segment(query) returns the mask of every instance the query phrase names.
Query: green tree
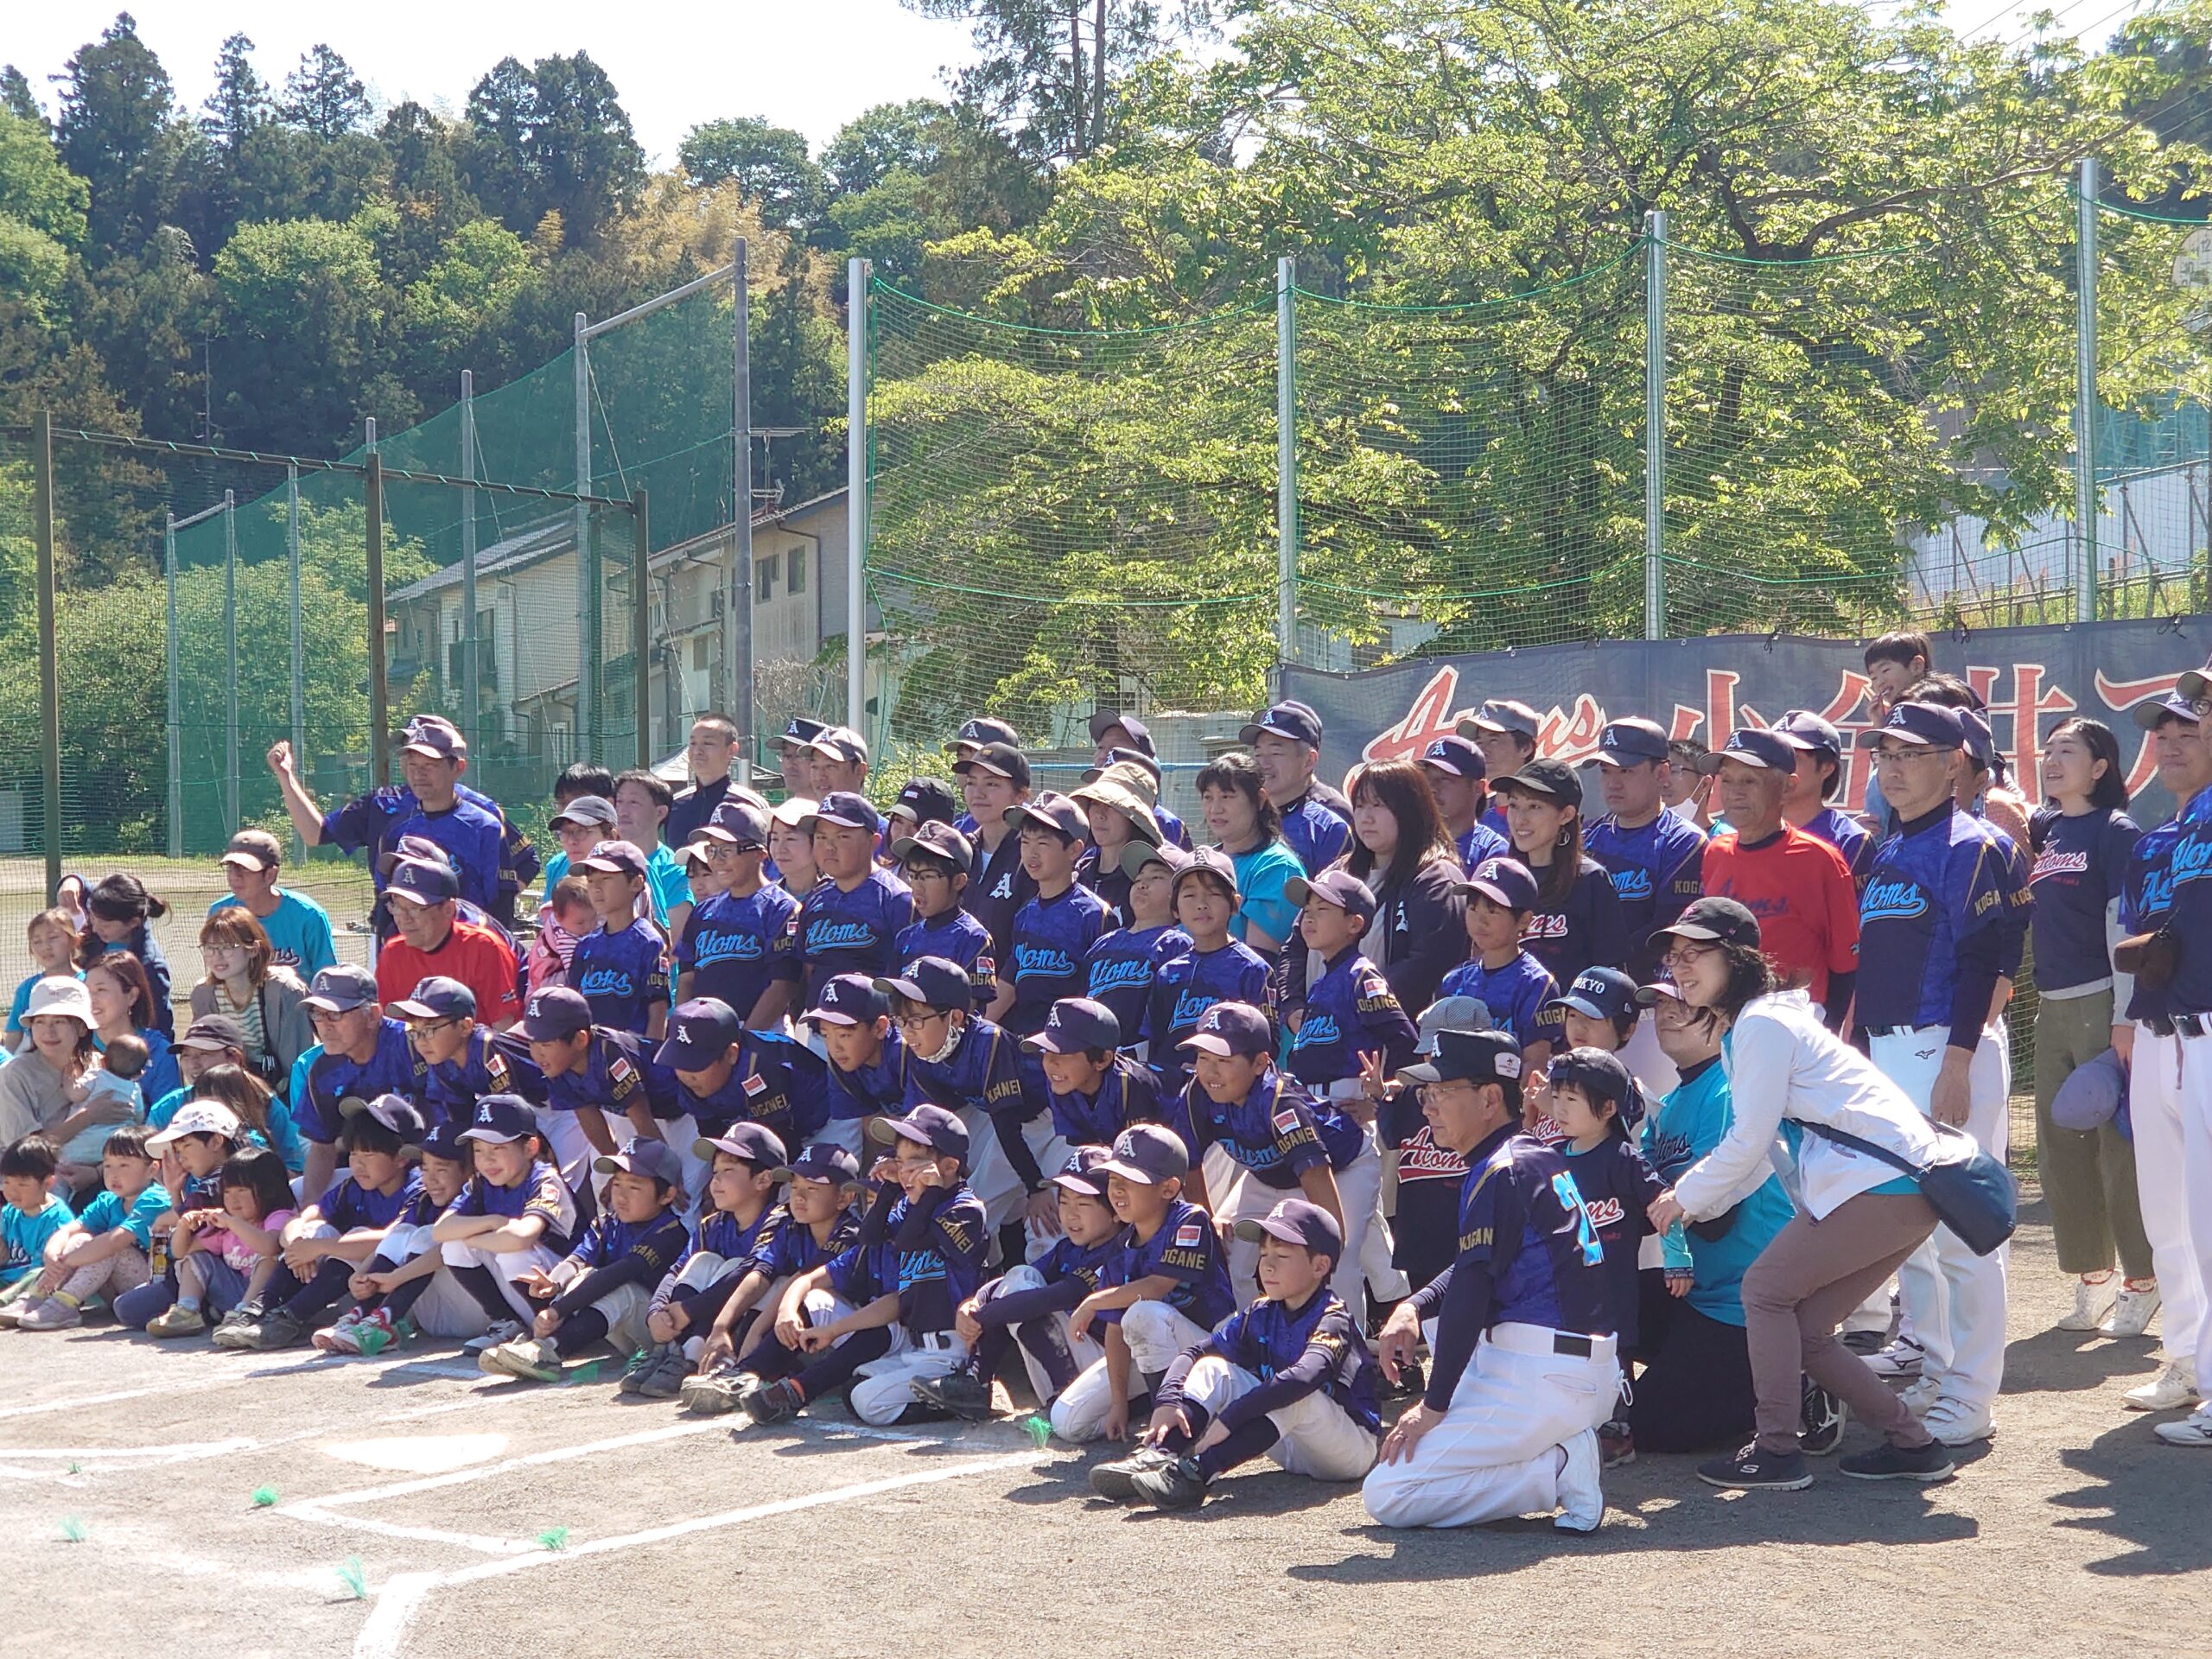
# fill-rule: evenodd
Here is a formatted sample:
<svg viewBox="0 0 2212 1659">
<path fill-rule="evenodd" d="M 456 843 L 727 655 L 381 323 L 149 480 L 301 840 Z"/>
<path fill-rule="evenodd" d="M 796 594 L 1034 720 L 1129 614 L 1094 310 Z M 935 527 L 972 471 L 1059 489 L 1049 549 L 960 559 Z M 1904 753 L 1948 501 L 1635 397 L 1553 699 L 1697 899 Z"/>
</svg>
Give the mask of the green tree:
<svg viewBox="0 0 2212 1659">
<path fill-rule="evenodd" d="M 282 451 L 310 436 L 325 442 L 357 429 L 361 387 L 378 367 L 388 309 L 387 294 L 369 237 L 351 226 L 312 219 L 242 226 L 216 257 L 213 273 L 222 307 L 228 369 L 219 390 L 219 418 L 232 442 Z"/>
<path fill-rule="evenodd" d="M 465 176 L 478 199 L 518 235 L 531 235 L 551 215 L 557 215 L 564 246 L 592 245 L 616 216 L 636 199 L 644 180 L 644 156 L 611 80 L 588 54 L 542 58 L 528 69 L 512 56 L 493 67 L 469 93 L 467 118 L 472 131 Z"/>
<path fill-rule="evenodd" d="M 825 184 L 823 169 L 810 159 L 805 137 L 795 130 L 773 125 L 760 116 L 713 120 L 690 128 L 679 147 L 679 162 L 688 181 L 696 187 L 707 188 L 734 181 L 760 211 L 765 223 L 795 227 L 810 222 L 818 211 Z"/>
<path fill-rule="evenodd" d="M 947 106 L 933 99 L 918 99 L 874 106 L 840 129 L 825 148 L 820 161 L 831 190 L 838 196 L 856 194 L 870 189 L 896 168 L 926 175 L 935 168 L 950 135 L 953 114 Z"/>
<path fill-rule="evenodd" d="M 58 135 L 62 160 L 88 186 L 90 240 L 94 249 L 105 254 L 135 246 L 167 218 L 177 200 L 181 175 L 190 162 L 196 136 L 176 112 L 170 79 L 155 54 L 138 38 L 134 20 L 124 12 L 97 41 L 83 46 L 69 60 L 63 72 Z"/>
<path fill-rule="evenodd" d="M 45 117 L 28 79 L 13 63 L 0 67 L 0 107 L 24 119 L 45 125 Z"/>
<path fill-rule="evenodd" d="M 369 120 L 371 110 L 365 86 L 342 56 L 325 43 L 314 46 L 287 79 L 283 96 L 276 105 L 277 116 L 288 124 L 313 137 L 332 142 L 362 130 Z"/>
</svg>

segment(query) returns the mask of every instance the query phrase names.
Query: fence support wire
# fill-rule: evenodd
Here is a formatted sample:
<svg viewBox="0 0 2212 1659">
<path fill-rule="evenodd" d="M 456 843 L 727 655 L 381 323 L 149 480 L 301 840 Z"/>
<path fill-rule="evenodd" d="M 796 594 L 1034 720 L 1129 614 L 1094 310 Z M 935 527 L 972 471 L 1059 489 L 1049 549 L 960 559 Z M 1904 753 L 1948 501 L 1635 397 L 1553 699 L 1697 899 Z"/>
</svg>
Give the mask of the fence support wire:
<svg viewBox="0 0 2212 1659">
<path fill-rule="evenodd" d="M 2082 160 L 2077 205 L 2076 315 L 2076 403 L 2075 474 L 2075 504 L 2078 550 L 2075 575 L 2076 620 L 2094 621 L 2096 613 L 2095 587 L 2098 547 L 2095 435 L 2099 404 L 2096 381 L 2097 346 L 2097 200 L 2100 172 L 2094 157 Z"/>
<path fill-rule="evenodd" d="M 848 514 L 847 724 L 854 730 L 867 734 L 865 562 L 868 539 L 868 461 L 867 418 L 870 261 L 855 257 L 849 262 Z"/>
<path fill-rule="evenodd" d="M 1277 648 L 1281 663 L 1297 660 L 1297 581 L 1300 530 L 1297 493 L 1295 261 L 1285 256 L 1278 260 L 1276 277 L 1277 324 L 1277 473 L 1278 587 Z"/>
<path fill-rule="evenodd" d="M 62 823 L 59 657 L 54 537 L 55 502 L 51 416 L 42 409 L 35 414 L 33 435 L 35 486 L 34 504 L 41 703 L 41 754 L 47 903 L 53 903 L 61 876 L 61 829 Z"/>
<path fill-rule="evenodd" d="M 1663 567 L 1666 467 L 1666 242 L 1668 214 L 1656 209 L 1646 215 L 1646 308 L 1644 552 L 1645 638 L 1655 640 L 1667 637 Z"/>
</svg>

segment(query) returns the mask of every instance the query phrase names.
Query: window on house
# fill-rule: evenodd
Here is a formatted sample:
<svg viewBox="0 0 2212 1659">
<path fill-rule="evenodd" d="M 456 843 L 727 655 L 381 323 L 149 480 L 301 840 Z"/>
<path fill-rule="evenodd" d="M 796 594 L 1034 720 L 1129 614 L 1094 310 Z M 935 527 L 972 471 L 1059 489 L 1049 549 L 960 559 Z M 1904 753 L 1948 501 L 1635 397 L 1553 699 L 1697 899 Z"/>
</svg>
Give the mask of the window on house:
<svg viewBox="0 0 2212 1659">
<path fill-rule="evenodd" d="M 766 602 L 773 599 L 775 581 L 779 560 L 776 555 L 764 557 L 755 556 L 756 602 Z"/>
<path fill-rule="evenodd" d="M 692 643 L 692 667 L 695 671 L 704 671 L 709 667 L 709 650 L 712 636 L 703 633 L 694 637 Z"/>
<path fill-rule="evenodd" d="M 787 592 L 792 594 L 803 594 L 806 588 L 806 549 L 803 547 L 791 550 L 788 555 L 789 569 Z"/>
</svg>

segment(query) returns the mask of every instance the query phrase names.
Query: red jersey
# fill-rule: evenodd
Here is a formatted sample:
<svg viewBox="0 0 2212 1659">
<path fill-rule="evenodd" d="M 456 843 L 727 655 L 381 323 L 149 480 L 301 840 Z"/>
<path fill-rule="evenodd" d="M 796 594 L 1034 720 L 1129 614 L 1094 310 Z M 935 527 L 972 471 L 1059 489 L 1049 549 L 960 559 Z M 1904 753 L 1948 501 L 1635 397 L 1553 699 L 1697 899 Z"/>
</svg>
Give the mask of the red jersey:
<svg viewBox="0 0 2212 1659">
<path fill-rule="evenodd" d="M 519 1016 L 518 965 L 512 947 L 501 934 L 490 927 L 456 919 L 445 943 L 431 952 L 419 950 L 396 936 L 378 950 L 376 975 L 380 1001 L 387 1004 L 409 996 L 422 979 L 435 976 L 450 977 L 468 987 L 476 998 L 478 1024 L 498 1027 Z"/>
<path fill-rule="evenodd" d="M 1715 836 L 1707 843 L 1702 868 L 1703 892 L 1709 896 L 1726 896 L 1744 905 L 1760 922 L 1762 949 L 1784 978 L 1806 983 L 1812 999 L 1824 1007 L 1830 975 L 1854 971 L 1858 965 L 1859 908 L 1854 881 L 1841 854 L 1826 841 L 1786 823 L 1779 835 L 1750 848 L 1743 847 L 1733 830 Z"/>
</svg>

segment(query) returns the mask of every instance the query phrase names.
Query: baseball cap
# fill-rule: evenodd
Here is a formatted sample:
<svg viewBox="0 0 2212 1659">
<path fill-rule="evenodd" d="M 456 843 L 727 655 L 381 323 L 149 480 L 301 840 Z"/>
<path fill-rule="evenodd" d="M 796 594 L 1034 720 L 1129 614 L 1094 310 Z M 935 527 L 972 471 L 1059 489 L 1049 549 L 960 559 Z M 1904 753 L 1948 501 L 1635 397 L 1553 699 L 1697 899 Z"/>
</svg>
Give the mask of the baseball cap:
<svg viewBox="0 0 2212 1659">
<path fill-rule="evenodd" d="M 708 842 L 702 841 L 687 843 L 677 855 L 686 876 L 710 870 L 711 865 Z"/>
<path fill-rule="evenodd" d="M 817 828 L 823 825 L 865 830 L 871 835 L 880 835 L 883 828 L 882 818 L 867 798 L 855 791 L 833 791 L 821 799 L 810 817 L 811 823 Z"/>
<path fill-rule="evenodd" d="M 1116 710 L 1099 710 L 1092 715 L 1088 724 L 1089 734 L 1094 746 L 1103 743 L 1108 732 L 1119 727 L 1129 740 L 1127 747 L 1135 748 L 1147 757 L 1157 755 L 1156 745 L 1146 724 L 1135 715 Z"/>
<path fill-rule="evenodd" d="M 869 1138 L 884 1144 L 899 1139 L 926 1147 L 940 1155 L 958 1159 L 964 1164 L 970 1146 L 967 1128 L 956 1113 L 941 1107 L 924 1103 L 902 1116 L 879 1116 L 868 1123 Z"/>
<path fill-rule="evenodd" d="M 869 759 L 868 750 L 864 740 L 849 727 L 830 727 L 819 733 L 804 746 L 817 753 L 831 760 L 855 765 L 866 765 Z"/>
<path fill-rule="evenodd" d="M 631 842 L 622 840 L 605 840 L 595 844 L 585 858 L 576 861 L 576 868 L 600 873 L 619 874 L 643 879 L 649 874 L 645 855 Z"/>
<path fill-rule="evenodd" d="M 950 826 L 958 816 L 957 805 L 950 787 L 938 779 L 927 778 L 913 778 L 904 785 L 886 816 L 910 819 L 918 825 L 939 822 Z"/>
<path fill-rule="evenodd" d="M 1402 1081 L 1417 1084 L 1460 1080 L 1479 1083 L 1498 1082 L 1519 1088 L 1524 1065 L 1518 1039 L 1510 1032 L 1498 1030 L 1462 1031 L 1446 1029 L 1437 1032 L 1434 1055 L 1430 1060 L 1401 1070 L 1396 1076 Z"/>
<path fill-rule="evenodd" d="M 387 891 L 402 895 L 423 906 L 433 906 L 459 898 L 459 879 L 448 864 L 410 859 L 399 861 L 392 869 L 387 880 Z"/>
<path fill-rule="evenodd" d="M 1471 740 L 1455 733 L 1437 737 L 1429 742 L 1421 758 L 1420 765 L 1433 767 L 1464 779 L 1478 780 L 1487 779 L 1487 761 L 1479 747 Z"/>
<path fill-rule="evenodd" d="M 593 1020 L 589 1003 L 581 992 L 563 985 L 543 988 L 530 996 L 521 1024 L 524 1035 L 531 1040 L 544 1041 L 560 1040 L 589 1029 Z"/>
<path fill-rule="evenodd" d="M 1213 1004 L 1205 1011 L 1193 1034 L 1177 1046 L 1183 1049 L 1194 1049 L 1218 1056 L 1267 1054 L 1273 1051 L 1273 1032 L 1264 1014 L 1255 1007 L 1240 1002 L 1223 1001 Z"/>
<path fill-rule="evenodd" d="M 1285 884 L 1286 897 L 1301 908 L 1315 896 L 1353 916 L 1371 920 L 1376 912 L 1376 900 L 1368 885 L 1345 870 L 1331 868 L 1308 878 L 1293 876 Z"/>
<path fill-rule="evenodd" d="M 1435 1054 L 1438 1033 L 1444 1031 L 1477 1032 L 1490 1030 L 1492 1023 L 1487 1005 L 1478 998 L 1466 994 L 1440 997 L 1424 1009 L 1417 1024 L 1416 1054 L 1425 1057 Z"/>
<path fill-rule="evenodd" d="M 1650 937 L 1656 939 L 1671 935 L 1698 941 L 1758 945 L 1761 931 L 1756 915 L 1737 899 L 1710 894 L 1693 901 L 1669 926 L 1655 930 Z"/>
<path fill-rule="evenodd" d="M 1608 967 L 1592 967 L 1578 975 L 1566 991 L 1548 1000 L 1544 1006 L 1568 1008 L 1593 1019 L 1614 1020 L 1634 1013 L 1637 1007 L 1637 982 L 1624 971 Z"/>
<path fill-rule="evenodd" d="M 791 1160 L 784 1140 L 766 1126 L 757 1122 L 746 1122 L 732 1124 L 721 1135 L 698 1138 L 693 1145 L 694 1156 L 709 1164 L 717 1152 L 740 1159 L 760 1170 L 781 1171 Z"/>
<path fill-rule="evenodd" d="M 1324 728 L 1320 716 L 1310 704 L 1296 701 L 1281 701 L 1268 707 L 1252 721 L 1239 728 L 1239 741 L 1247 745 L 1255 744 L 1262 734 L 1281 736 L 1317 749 L 1320 746 Z"/>
<path fill-rule="evenodd" d="M 1540 899 L 1541 887 L 1532 871 L 1516 858 L 1494 857 L 1481 861 L 1468 880 L 1457 885 L 1459 892 L 1481 894 L 1510 911 L 1534 911 Z"/>
<path fill-rule="evenodd" d="M 743 1024 L 729 1004 L 715 997 L 694 997 L 677 1006 L 670 1016 L 667 1034 L 656 1054 L 658 1063 L 679 1071 L 699 1071 L 715 1063 L 741 1036 Z"/>
<path fill-rule="evenodd" d="M 1123 1039 L 1117 1014 L 1105 1004 L 1089 998 L 1063 998 L 1052 1004 L 1044 1029 L 1026 1040 L 1028 1046 L 1047 1052 L 1062 1054 L 1117 1049 Z"/>
<path fill-rule="evenodd" d="M 1492 787 L 1497 793 L 1524 792 L 1580 808 L 1583 799 L 1582 784 L 1574 769 L 1563 761 L 1553 759 L 1538 758 L 1530 760 L 1518 772 L 1497 781 Z"/>
<path fill-rule="evenodd" d="M 1776 721 L 1770 728 L 1794 747 L 1817 753 L 1824 752 L 1840 760 L 1844 746 L 1840 730 L 1823 716 L 1807 709 L 1790 709 Z"/>
<path fill-rule="evenodd" d="M 969 971 L 947 957 L 926 955 L 908 963 L 898 977 L 880 977 L 872 982 L 876 991 L 887 996 L 896 995 L 910 1002 L 937 1010 L 969 1010 L 973 1003 L 973 985 Z"/>
<path fill-rule="evenodd" d="M 1113 1142 L 1110 1157 L 1095 1167 L 1104 1175 L 1117 1175 L 1141 1185 L 1152 1185 L 1187 1177 L 1192 1164 L 1183 1140 L 1173 1131 L 1157 1124 L 1141 1123 L 1127 1126 Z"/>
<path fill-rule="evenodd" d="M 823 983 L 817 994 L 814 1006 L 803 1016 L 807 1022 L 849 1026 L 873 1022 L 888 1013 L 887 1001 L 870 976 L 855 973 L 836 975 Z"/>
<path fill-rule="evenodd" d="M 768 814 L 760 804 L 727 795 L 715 805 L 707 820 L 696 832 L 701 838 L 744 847 L 766 848 L 768 833 Z"/>
<path fill-rule="evenodd" d="M 207 1052 L 227 1050 L 246 1051 L 248 1046 L 246 1035 L 240 1022 L 231 1014 L 210 1014 L 194 1019 L 176 1044 L 177 1047 Z"/>
<path fill-rule="evenodd" d="M 414 716 L 402 729 L 402 751 L 437 759 L 466 759 L 469 747 L 464 736 L 452 722 L 437 715 Z"/>
<path fill-rule="evenodd" d="M 241 830 L 230 838 L 221 859 L 221 863 L 265 871 L 277 868 L 281 861 L 281 847 L 274 836 L 266 831 L 249 829 Z"/>
<path fill-rule="evenodd" d="M 504 1143 L 512 1142 L 537 1133 L 537 1119 L 530 1105 L 519 1096 L 511 1094 L 495 1094 L 480 1096 L 467 1128 L 459 1132 L 461 1139 Z"/>
<path fill-rule="evenodd" d="M 892 842 L 890 849 L 894 859 L 902 862 L 918 852 L 950 862 L 958 870 L 972 870 L 975 858 L 973 842 L 950 823 L 932 818 L 919 823 L 911 834 L 896 836 Z"/>
<path fill-rule="evenodd" d="M 478 1007 L 473 989 L 457 980 L 442 975 L 422 978 L 407 997 L 388 1005 L 391 1012 L 404 1018 L 430 1020 L 474 1019 Z"/>
<path fill-rule="evenodd" d="M 1156 842 L 1163 838 L 1153 810 L 1153 801 L 1121 778 L 1102 775 L 1071 791 L 1067 798 L 1083 807 L 1098 804 L 1119 811 L 1128 818 L 1135 839 Z M 1087 823 L 1084 838 L 1090 836 Z"/>
<path fill-rule="evenodd" d="M 219 1135 L 237 1142 L 244 1138 L 245 1129 L 238 1117 L 226 1104 L 212 1099 L 191 1099 L 181 1106 L 164 1129 L 147 1138 L 148 1150 L 158 1152 L 186 1135 L 203 1134 Z"/>
<path fill-rule="evenodd" d="M 341 1119 L 366 1115 L 396 1134 L 407 1144 L 419 1144 L 425 1129 L 423 1116 L 414 1103 L 398 1094 L 387 1092 L 369 1098 L 356 1095 L 345 1096 L 338 1103 Z"/>
<path fill-rule="evenodd" d="M 1725 761 L 1732 760 L 1757 768 L 1786 773 L 1794 772 L 1796 766 L 1796 747 L 1780 734 L 1766 728 L 1749 728 L 1732 731 L 1720 750 L 1709 752 L 1698 761 L 1698 771 L 1706 775 L 1717 774 Z"/>
<path fill-rule="evenodd" d="M 2192 701 L 2204 698 L 2212 688 L 2212 658 L 2209 658 L 2203 669 L 2186 671 L 2178 677 L 2175 689 L 2181 696 Z"/>
<path fill-rule="evenodd" d="M 1104 1169 L 1113 1157 L 1110 1149 L 1093 1144 L 1074 1147 L 1056 1173 L 1051 1179 L 1052 1184 L 1088 1196 L 1103 1198 L 1109 1179 Z"/>
<path fill-rule="evenodd" d="M 1304 1198 L 1285 1198 L 1276 1203 L 1265 1217 L 1241 1218 L 1233 1224 L 1236 1236 L 1248 1243 L 1256 1243 L 1263 1236 L 1270 1236 L 1334 1260 L 1342 1255 L 1343 1238 L 1338 1222 L 1325 1210 Z"/>
<path fill-rule="evenodd" d="M 1891 709 L 1881 727 L 1859 732 L 1857 741 L 1859 747 L 1874 748 L 1885 735 L 1920 747 L 1955 748 L 1964 747 L 1964 734 L 1956 711 L 1947 707 L 1917 702 L 1901 702 Z"/>
<path fill-rule="evenodd" d="M 1687 1000 L 1679 985 L 1669 980 L 1657 980 L 1638 986 L 1635 998 L 1640 1007 L 1653 1007 L 1663 998 L 1686 1003 Z"/>
<path fill-rule="evenodd" d="M 1959 710 L 1958 716 L 1964 740 L 1963 749 L 1980 768 L 1990 772 L 1999 784 L 2004 781 L 2005 771 L 2003 755 L 1995 742 L 1993 732 L 1983 715 L 1974 710 Z"/>
<path fill-rule="evenodd" d="M 994 745 L 1000 745 L 1018 750 L 1020 747 L 1019 734 L 1006 721 L 987 717 L 976 717 L 963 721 L 951 741 L 944 746 L 945 751 L 960 757 L 967 752 Z"/>
<path fill-rule="evenodd" d="M 1019 786 L 1027 787 L 1032 780 L 1029 763 L 1018 748 L 1010 743 L 1000 741 L 985 744 L 957 761 L 953 769 L 956 774 L 972 770 L 1010 779 Z"/>
<path fill-rule="evenodd" d="M 1644 1103 L 1631 1073 L 1617 1055 L 1594 1048 L 1582 1046 L 1553 1057 L 1548 1068 L 1548 1079 L 1555 1087 L 1564 1084 L 1578 1087 L 1595 1103 L 1611 1103 L 1616 1109 L 1615 1132 L 1625 1136 L 1643 1117 Z"/>
<path fill-rule="evenodd" d="M 780 743 L 799 746 L 807 745 L 828 728 L 826 722 L 802 715 L 794 715 L 788 721 L 779 739 Z"/>
<path fill-rule="evenodd" d="M 1050 791 L 1041 791 L 1029 801 L 1009 808 L 1005 814 L 1007 824 L 1017 832 L 1033 824 L 1054 830 L 1067 840 L 1087 841 L 1090 834 L 1088 822 L 1081 806 L 1066 795 Z"/>
<path fill-rule="evenodd" d="M 628 1173 L 647 1177 L 666 1185 L 680 1187 L 683 1183 L 683 1164 L 676 1149 L 660 1140 L 640 1137 L 632 1139 L 620 1153 L 594 1158 L 594 1168 L 598 1173 Z"/>
<path fill-rule="evenodd" d="M 1173 844 L 1166 843 L 1156 845 L 1141 841 L 1133 841 L 1124 848 L 1121 858 L 1121 868 L 1133 880 L 1140 876 L 1147 866 L 1156 863 L 1165 866 L 1173 875 L 1178 876 L 1189 867 L 1194 855 Z"/>
<path fill-rule="evenodd" d="M 442 1120 L 426 1128 L 416 1144 L 416 1150 L 423 1156 L 434 1156 L 454 1162 L 461 1161 L 467 1153 L 461 1142 L 463 1124 Z"/>
<path fill-rule="evenodd" d="M 1236 880 L 1234 864 L 1229 855 L 1217 848 L 1205 847 L 1192 852 L 1175 873 L 1172 891 L 1177 894 L 1185 880 L 1195 876 L 1209 874 L 1224 885 L 1232 901 L 1241 900 L 1242 894 Z"/>
<path fill-rule="evenodd" d="M 43 1015 L 54 1015 L 75 1019 L 90 1032 L 97 1024 L 88 989 L 82 982 L 69 975 L 43 976 L 33 988 L 23 1017 L 28 1019 Z M 238 1046 L 245 1047 L 242 1039 Z"/>
<path fill-rule="evenodd" d="M 771 1172 L 782 1180 L 804 1180 L 842 1185 L 859 1181 L 861 1173 L 858 1161 L 852 1154 L 830 1142 L 816 1142 L 802 1147 L 782 1168 Z"/>
<path fill-rule="evenodd" d="M 1541 735 L 1541 719 L 1533 709 L 1522 702 L 1508 699 L 1486 699 L 1477 713 L 1459 721 L 1458 729 L 1465 735 L 1472 732 L 1513 733 L 1535 741 Z"/>
<path fill-rule="evenodd" d="M 375 979 L 369 970 L 357 964 L 340 963 L 316 972 L 307 996 L 302 1000 L 308 1007 L 329 1013 L 348 1012 L 379 1000 Z"/>
<path fill-rule="evenodd" d="M 802 825 L 813 817 L 819 804 L 812 798 L 798 796 L 789 796 L 772 808 L 770 815 L 772 823 L 787 828 L 795 828 Z"/>
<path fill-rule="evenodd" d="M 1109 751 L 1105 766 L 1088 767 L 1081 777 L 1086 785 L 1105 779 L 1121 782 L 1149 801 L 1157 801 L 1162 772 L 1157 759 L 1140 750 L 1119 747 Z"/>
<path fill-rule="evenodd" d="M 2135 721 L 2142 730 L 2155 731 L 2169 717 L 2199 722 L 2212 714 L 2212 702 L 2202 694 L 2190 695 L 2177 686 L 2176 690 L 2164 697 L 2136 704 L 2132 711 Z M 2202 682 L 2204 677 L 2201 674 L 2192 677 Z"/>
<path fill-rule="evenodd" d="M 617 821 L 616 810 L 612 802 L 605 798 L 594 795 L 585 795 L 572 799 L 549 820 L 550 826 L 556 830 L 564 823 L 591 829 L 613 826 Z"/>
<path fill-rule="evenodd" d="M 2080 1131 L 2095 1130 L 2115 1117 L 2128 1086 L 2128 1074 L 2114 1051 L 2108 1048 L 2073 1069 L 2056 1089 L 2050 1108 L 2052 1119 L 2061 1128 Z"/>
<path fill-rule="evenodd" d="M 1668 758 L 1668 737 L 1664 730 L 1655 721 L 1642 718 L 1625 718 L 1610 722 L 1600 733 L 1595 758 L 1601 762 L 1619 767 L 1646 761 L 1662 761 Z"/>
<path fill-rule="evenodd" d="M 435 841 L 424 835 L 410 835 L 403 836 L 378 855 L 378 873 L 388 879 L 399 864 L 405 861 L 415 861 L 452 868 L 453 861 L 447 849 Z"/>
</svg>

